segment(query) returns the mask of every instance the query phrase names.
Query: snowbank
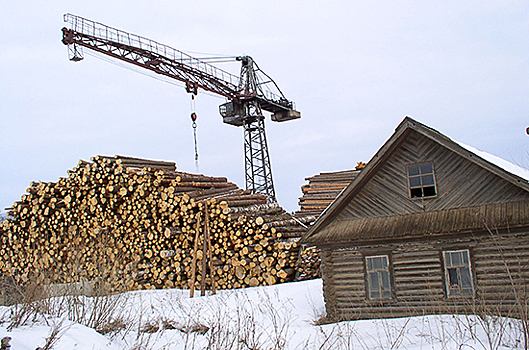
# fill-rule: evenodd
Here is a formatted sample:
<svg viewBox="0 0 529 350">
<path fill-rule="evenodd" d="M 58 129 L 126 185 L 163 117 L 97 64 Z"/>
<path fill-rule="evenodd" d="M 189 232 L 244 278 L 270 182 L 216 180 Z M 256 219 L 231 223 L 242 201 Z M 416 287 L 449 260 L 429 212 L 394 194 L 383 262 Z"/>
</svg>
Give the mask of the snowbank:
<svg viewBox="0 0 529 350">
<path fill-rule="evenodd" d="M 189 298 L 189 291 L 175 290 L 159 290 L 130 292 L 122 295 L 113 314 L 122 322 L 119 328 L 103 335 L 90 328 L 68 320 L 64 314 L 62 318 L 43 315 L 30 324 L 7 331 L 11 319 L 18 309 L 14 307 L 0 307 L 0 337 L 11 336 L 12 350 L 34 350 L 39 346 L 43 347 L 52 330 L 58 330 L 55 350 L 140 349 L 364 349 L 514 349 L 523 347 L 523 334 L 518 321 L 509 319 L 482 319 L 472 316 L 441 315 L 381 320 L 363 320 L 318 326 L 313 323 L 324 314 L 321 279 L 266 287 L 249 288 L 241 290 L 220 291 L 217 295 Z M 87 302 L 81 296 L 79 302 Z"/>
</svg>

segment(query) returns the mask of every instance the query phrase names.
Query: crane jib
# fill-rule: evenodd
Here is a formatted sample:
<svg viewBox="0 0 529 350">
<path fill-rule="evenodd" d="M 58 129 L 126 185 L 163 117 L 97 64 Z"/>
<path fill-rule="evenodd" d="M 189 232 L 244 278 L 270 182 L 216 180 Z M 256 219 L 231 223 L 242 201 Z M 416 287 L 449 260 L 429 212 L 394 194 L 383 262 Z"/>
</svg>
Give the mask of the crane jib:
<svg viewBox="0 0 529 350">
<path fill-rule="evenodd" d="M 272 113 L 271 120 L 278 122 L 298 119 L 302 116 L 295 108 L 294 102 L 286 99 L 274 80 L 260 69 L 250 56 L 232 57 L 242 64 L 239 77 L 208 63 L 203 59 L 197 59 L 183 52 L 149 39 L 123 31 L 71 14 L 64 14 L 64 21 L 70 23 L 71 28 L 62 28 L 63 35 L 62 42 L 67 45 L 71 61 L 79 61 L 83 59 L 82 48 L 87 48 L 185 83 L 187 93 L 197 94 L 199 88 L 228 98 L 228 102 L 221 105 L 219 111 L 225 123 L 244 128 L 245 169 L 246 187 L 256 193 L 267 194 L 270 202 L 276 202 L 275 191 L 272 178 L 270 160 L 265 133 L 263 111 Z"/>
</svg>

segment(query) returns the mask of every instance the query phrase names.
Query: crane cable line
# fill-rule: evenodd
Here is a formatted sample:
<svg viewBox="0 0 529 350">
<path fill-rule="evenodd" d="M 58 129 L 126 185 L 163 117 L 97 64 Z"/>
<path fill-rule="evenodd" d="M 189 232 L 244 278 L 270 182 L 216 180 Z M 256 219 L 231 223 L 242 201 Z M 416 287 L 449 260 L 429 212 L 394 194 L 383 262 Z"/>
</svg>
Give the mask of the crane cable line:
<svg viewBox="0 0 529 350">
<path fill-rule="evenodd" d="M 200 88 L 228 99 L 218 107 L 224 123 L 244 129 L 244 150 L 246 189 L 252 192 L 266 195 L 268 203 L 276 202 L 275 192 L 265 131 L 263 110 L 270 113 L 273 122 L 283 122 L 301 118 L 301 113 L 295 109 L 294 102 L 285 97 L 273 79 L 262 71 L 250 55 L 234 56 L 241 64 L 239 77 L 209 63 L 228 60 L 230 56 L 203 57 L 208 55 L 201 55 L 201 59 L 195 58 L 186 53 L 155 41 L 70 14 L 64 14 L 64 21 L 72 24 L 72 29 L 62 28 L 62 43 L 68 46 L 68 56 L 71 61 L 77 62 L 83 60 L 83 54 L 80 48 L 87 48 L 178 81 L 186 84 L 186 91 L 196 95 Z M 196 168 L 198 172 L 198 150 L 196 132 L 196 115 L 193 96 L 191 102 L 191 114 L 194 132 Z"/>
<path fill-rule="evenodd" d="M 124 64 L 118 60 L 110 58 L 96 52 L 88 51 L 88 55 L 115 65 L 141 74 L 155 79 L 161 81 L 174 85 L 183 87 L 185 84 L 169 79 L 164 79 L 164 77 L 137 69 L 133 66 L 128 65 Z M 197 122 L 196 124 L 197 117 L 195 105 L 195 95 L 191 93 L 190 107 L 194 140 L 195 160 L 195 169 L 196 173 L 199 173 L 199 157 L 198 153 L 197 132 Z M 206 95 L 213 96 L 219 99 L 218 95 L 203 91 Z"/>
<path fill-rule="evenodd" d="M 115 58 L 111 58 L 95 51 L 87 50 L 85 53 L 88 55 L 101 60 L 117 66 L 140 74 L 157 80 L 163 82 L 176 86 L 185 88 L 186 85 L 183 83 L 159 74 L 136 67 L 129 64 L 126 64 L 119 60 Z M 201 90 L 201 94 L 203 94 L 214 97 L 218 99 L 225 99 L 225 97 L 219 95 L 205 90 Z"/>
<path fill-rule="evenodd" d="M 191 112 L 190 116 L 192 121 L 192 125 L 194 138 L 195 158 L 195 168 L 197 175 L 199 172 L 199 157 L 198 153 L 197 136 L 197 122 L 196 124 L 197 117 L 195 105 L 195 95 L 191 94 L 190 106 Z"/>
</svg>

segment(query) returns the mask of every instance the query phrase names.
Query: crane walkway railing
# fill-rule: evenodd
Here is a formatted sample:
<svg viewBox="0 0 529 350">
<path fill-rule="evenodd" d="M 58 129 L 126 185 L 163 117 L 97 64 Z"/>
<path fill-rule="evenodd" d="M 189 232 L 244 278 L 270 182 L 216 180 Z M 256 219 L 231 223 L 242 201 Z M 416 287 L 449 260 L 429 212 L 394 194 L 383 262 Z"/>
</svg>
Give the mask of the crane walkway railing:
<svg viewBox="0 0 529 350">
<path fill-rule="evenodd" d="M 107 41 L 110 41 L 124 45 L 137 48 L 155 53 L 168 59 L 185 65 L 221 80 L 234 86 L 238 86 L 239 82 L 239 77 L 203 61 L 193 57 L 181 51 L 147 38 L 134 34 L 129 33 L 82 17 L 67 13 L 64 16 L 63 20 L 71 25 L 71 29 L 77 32 Z"/>
<path fill-rule="evenodd" d="M 264 79 L 258 78 L 258 90 L 253 93 L 256 95 L 245 96 L 242 94 L 240 84 L 240 77 L 226 71 L 210 64 L 202 60 L 191 56 L 181 51 L 147 38 L 134 34 L 129 33 L 73 14 L 68 13 L 63 16 L 64 22 L 69 23 L 72 30 L 80 34 L 103 41 L 126 46 L 130 48 L 135 48 L 158 55 L 172 62 L 177 63 L 207 76 L 214 77 L 216 81 L 222 81 L 222 84 L 241 97 L 249 97 L 256 96 L 278 106 L 289 109 L 295 108 L 293 102 L 286 99 L 280 94 L 274 93 L 270 88 L 270 84 L 276 84 L 264 73 Z"/>
</svg>

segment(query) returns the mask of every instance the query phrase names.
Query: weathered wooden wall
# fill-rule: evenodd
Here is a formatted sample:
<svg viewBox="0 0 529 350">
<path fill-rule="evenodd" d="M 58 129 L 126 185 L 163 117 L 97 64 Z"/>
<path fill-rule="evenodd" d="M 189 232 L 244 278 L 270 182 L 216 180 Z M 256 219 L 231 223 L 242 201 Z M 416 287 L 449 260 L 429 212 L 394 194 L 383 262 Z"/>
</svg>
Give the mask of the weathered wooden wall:
<svg viewBox="0 0 529 350">
<path fill-rule="evenodd" d="M 485 226 L 496 228 L 500 227 L 521 228 L 529 226 L 529 201 L 516 201 L 510 202 L 483 205 L 452 209 L 382 217 L 365 218 L 350 220 L 334 221 L 312 236 L 311 241 L 317 244 L 327 244 L 328 242 L 349 244 L 360 241 L 407 239 L 417 237 L 431 238 L 433 236 L 440 236 L 449 234 L 476 233 L 482 232 Z"/>
<path fill-rule="evenodd" d="M 349 220 L 359 218 L 409 214 L 486 204 L 523 200 L 529 200 L 529 193 L 428 138 L 412 131 L 386 162 L 382 162 L 380 167 L 374 175 L 336 218 L 338 220 Z M 410 199 L 407 175 L 407 165 L 433 161 L 438 194 L 435 198 L 419 199 Z"/>
<path fill-rule="evenodd" d="M 520 310 L 520 304 L 525 304 L 525 314 L 527 318 L 529 298 L 529 234 L 524 233 L 507 237 L 503 236 L 490 235 L 487 240 L 482 241 L 473 249 L 473 253 L 475 261 L 475 272 L 478 277 L 478 294 L 490 308 L 500 309 L 504 315 L 509 316 L 513 313 L 515 317 Z"/>
<path fill-rule="evenodd" d="M 499 236 L 485 232 L 481 237 L 473 236 L 453 238 L 442 240 L 419 241 L 389 245 L 365 245 L 356 247 L 337 249 L 326 248 L 322 250 L 324 296 L 329 320 L 401 317 L 415 315 L 447 313 L 478 313 L 482 312 L 510 316 L 519 315 L 521 303 L 526 305 L 529 298 L 529 232 Z M 447 298 L 445 290 L 442 250 L 469 249 L 476 292 L 476 298 Z M 386 254 L 390 256 L 394 297 L 385 301 L 367 300 L 364 261 L 365 255 L 379 255 Z"/>
</svg>

